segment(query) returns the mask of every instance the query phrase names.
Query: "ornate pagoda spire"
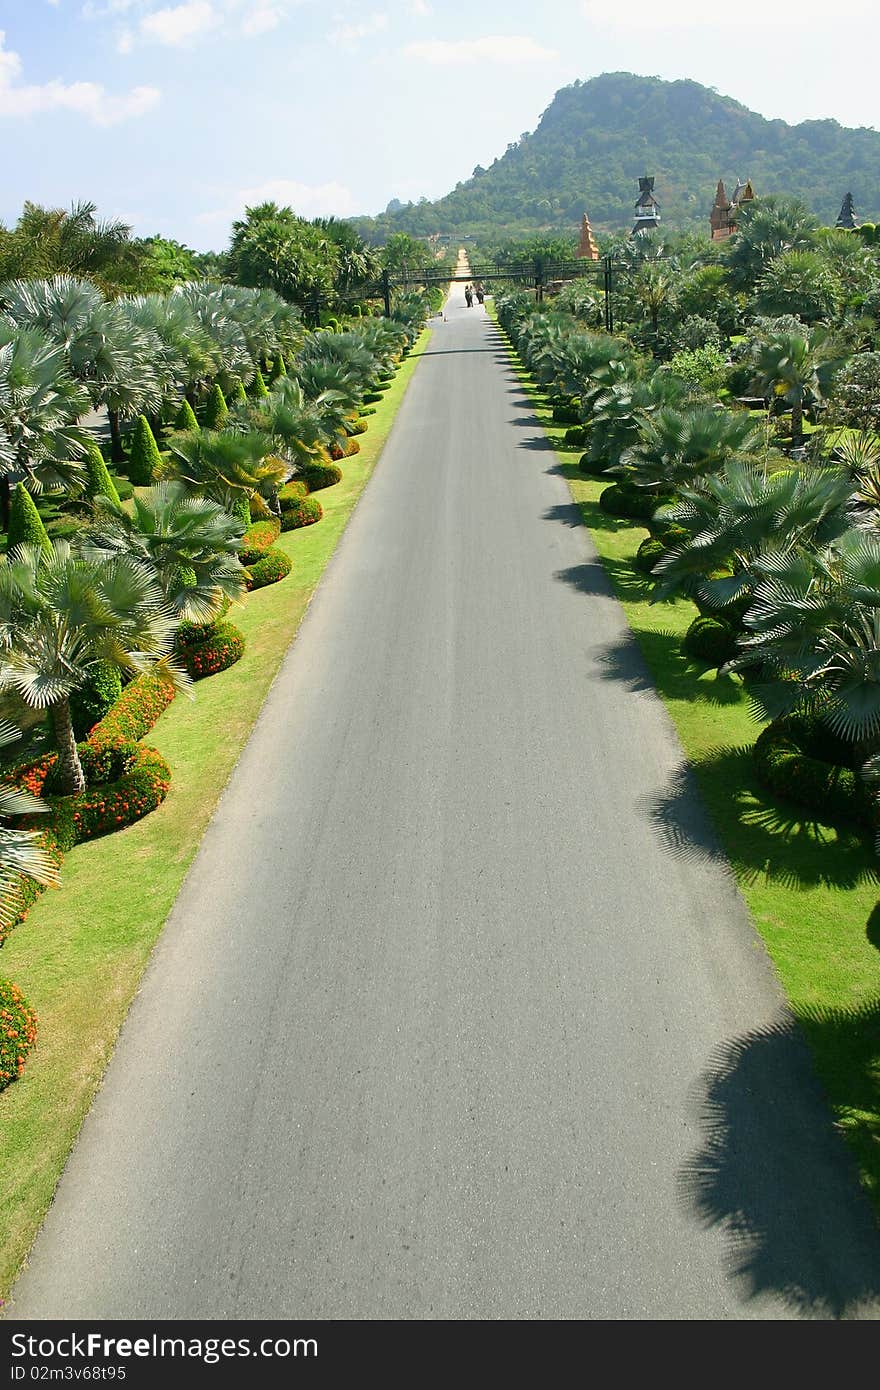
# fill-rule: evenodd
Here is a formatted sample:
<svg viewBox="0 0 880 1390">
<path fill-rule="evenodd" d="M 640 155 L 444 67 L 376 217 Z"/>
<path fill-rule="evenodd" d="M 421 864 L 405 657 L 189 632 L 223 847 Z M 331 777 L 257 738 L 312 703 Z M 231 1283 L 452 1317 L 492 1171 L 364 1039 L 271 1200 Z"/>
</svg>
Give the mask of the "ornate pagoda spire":
<svg viewBox="0 0 880 1390">
<path fill-rule="evenodd" d="M 633 229 L 633 234 L 646 230 L 651 230 L 657 227 L 660 221 L 660 210 L 659 205 L 653 193 L 654 177 L 646 175 L 639 178 L 639 184 L 640 194 L 635 206 L 635 219 Z"/>
<path fill-rule="evenodd" d="M 599 250 L 593 234 L 588 215 L 584 212 L 581 224 L 579 244 L 576 257 L 594 260 L 599 260 Z"/>
<path fill-rule="evenodd" d="M 851 192 L 847 192 L 845 196 L 835 224 L 836 228 L 851 230 L 855 229 L 858 225 L 853 199 Z"/>
</svg>

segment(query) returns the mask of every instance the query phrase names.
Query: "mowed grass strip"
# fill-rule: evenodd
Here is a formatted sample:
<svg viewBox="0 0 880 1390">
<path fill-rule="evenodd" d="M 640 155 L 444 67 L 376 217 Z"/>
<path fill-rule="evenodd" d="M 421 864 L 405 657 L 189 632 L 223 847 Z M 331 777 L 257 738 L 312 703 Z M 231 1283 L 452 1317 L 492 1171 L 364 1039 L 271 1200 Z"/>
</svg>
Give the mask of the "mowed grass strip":
<svg viewBox="0 0 880 1390">
<path fill-rule="evenodd" d="M 855 1154 L 863 1183 L 880 1216 L 880 928 L 878 859 L 866 837 L 854 831 L 820 826 L 803 818 L 795 806 L 773 799 L 756 781 L 750 749 L 762 726 L 752 718 L 740 680 L 703 671 L 681 656 L 681 639 L 697 612 L 690 602 L 650 604 L 651 582 L 632 566 L 637 547 L 648 533 L 644 526 L 607 516 L 597 504 L 600 494 L 614 479 L 591 479 L 578 470 L 581 451 L 563 445 L 564 427 L 555 424 L 541 392 L 511 354 L 517 374 L 556 453 L 556 461 L 580 510 L 696 776 L 714 828 L 798 1021 L 807 1038 L 837 1123 Z M 665 803 L 654 808 L 660 830 L 669 836 L 670 852 L 702 853 L 700 846 L 682 844 L 676 810 L 682 787 L 671 785 Z M 630 681 L 621 652 L 606 652 L 608 680 Z M 581 571 L 569 577 L 590 603 L 591 576 Z M 774 1039 L 761 1035 L 744 1041 L 745 1048 L 772 1050 Z"/>
<path fill-rule="evenodd" d="M 317 524 L 282 534 L 275 544 L 293 557 L 293 571 L 286 580 L 248 595 L 228 616 L 247 638 L 244 656 L 235 666 L 194 686 L 194 701 L 179 696 L 144 740 L 167 756 L 174 774 L 168 799 L 156 812 L 118 834 L 76 847 L 64 860 L 61 889 L 45 893 L 0 952 L 0 974 L 18 983 L 40 1017 L 38 1043 L 21 1078 L 0 1094 L 0 1295 L 5 1296 L 42 1220 L 67 1157 L 112 1052 L 114 1043 L 146 964 L 221 793 L 256 720 L 267 693 L 331 555 L 378 458 L 408 384 L 431 333 L 426 328 L 370 417 L 357 454 L 340 461 L 343 481 L 318 493 L 325 515 Z"/>
</svg>

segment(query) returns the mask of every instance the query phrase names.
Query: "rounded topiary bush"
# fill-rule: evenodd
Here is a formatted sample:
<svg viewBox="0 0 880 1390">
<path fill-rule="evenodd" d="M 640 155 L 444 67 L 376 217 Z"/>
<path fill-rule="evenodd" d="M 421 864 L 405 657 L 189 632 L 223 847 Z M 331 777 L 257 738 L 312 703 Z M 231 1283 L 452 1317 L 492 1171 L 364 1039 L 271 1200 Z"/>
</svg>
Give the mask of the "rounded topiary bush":
<svg viewBox="0 0 880 1390">
<path fill-rule="evenodd" d="M 552 418 L 555 423 L 569 425 L 581 425 L 581 403 L 578 397 L 566 398 L 555 397 L 553 401 L 552 408 Z"/>
<path fill-rule="evenodd" d="M 337 464 L 331 462 L 324 464 L 318 463 L 309 465 L 301 470 L 300 476 L 307 486 L 310 492 L 315 492 L 336 484 L 342 479 L 342 471 Z"/>
<path fill-rule="evenodd" d="M 345 447 L 343 455 L 345 457 L 350 457 L 360 452 L 360 444 L 358 438 L 349 438 Z"/>
<path fill-rule="evenodd" d="M 599 506 L 609 515 L 626 519 L 649 520 L 653 515 L 661 501 L 655 494 L 642 490 L 627 482 L 621 482 L 606 488 L 599 497 Z"/>
<path fill-rule="evenodd" d="M 239 553 L 239 559 L 243 565 L 248 566 L 257 561 L 273 544 L 280 534 L 281 530 L 281 523 L 279 518 L 274 517 L 270 520 L 263 520 L 253 523 L 248 529 L 243 536 Z"/>
<path fill-rule="evenodd" d="M 359 419 L 347 426 L 347 433 L 351 436 L 359 435 L 365 433 L 368 427 L 367 422 L 363 419 Z M 375 413 L 371 408 L 363 412 L 365 414 L 371 414 Z"/>
<path fill-rule="evenodd" d="M 335 441 L 329 445 L 327 453 L 328 451 L 331 460 L 338 461 L 344 457 L 344 451 L 342 447 L 338 442 Z"/>
<path fill-rule="evenodd" d="M 371 404 L 380 401 L 382 398 L 382 393 L 375 390 L 371 390 L 364 393 L 363 398 L 362 397 L 364 404 Z"/>
<path fill-rule="evenodd" d="M 281 528 L 282 532 L 286 532 L 316 523 L 323 517 L 323 510 L 318 499 L 313 496 L 307 496 L 295 505 L 282 510 Z"/>
<path fill-rule="evenodd" d="M 587 436 L 587 427 L 582 424 L 577 424 L 569 427 L 565 430 L 564 437 L 564 444 L 571 446 L 584 446 Z"/>
<path fill-rule="evenodd" d="M 23 1072 L 27 1055 L 35 1045 L 37 1033 L 37 1016 L 16 985 L 8 980 L 0 978 L 0 1091 L 19 1078 Z"/>
<path fill-rule="evenodd" d="M 691 660 L 719 668 L 734 657 L 737 651 L 737 640 L 736 633 L 729 623 L 711 616 L 698 616 L 687 629 L 682 644 L 683 653 Z"/>
<path fill-rule="evenodd" d="M 650 536 L 644 539 L 639 546 L 633 563 L 637 569 L 646 574 L 650 574 L 656 564 L 666 552 L 665 546 L 658 540 Z"/>
<path fill-rule="evenodd" d="M 247 590 L 253 590 L 273 584 L 288 576 L 292 568 L 292 562 L 289 556 L 282 550 L 275 548 L 270 548 L 252 565 L 248 567 L 248 577 L 246 581 Z"/>
<path fill-rule="evenodd" d="M 813 717 L 790 716 L 771 723 L 759 736 L 754 746 L 753 753 L 758 780 L 774 794 L 808 810 L 822 823 L 851 823 L 876 831 L 880 817 L 877 801 L 858 771 L 844 762 L 833 759 L 851 759 L 853 750 L 843 745 L 830 730 L 816 730 L 822 724 Z M 829 757 L 817 756 L 826 752 Z"/>
<path fill-rule="evenodd" d="M 308 488 L 304 481 L 295 479 L 287 483 L 278 493 L 279 504 L 283 515 L 284 511 L 297 506 L 308 494 Z"/>
<path fill-rule="evenodd" d="M 244 636 L 234 625 L 224 621 L 203 624 L 182 623 L 175 634 L 175 653 L 193 680 L 198 680 L 214 674 L 235 664 L 243 654 L 245 646 Z"/>
<path fill-rule="evenodd" d="M 45 829 L 53 836 L 60 849 L 66 851 L 77 843 L 111 833 L 137 821 L 161 804 L 167 794 L 171 779 L 170 767 L 158 751 L 133 742 L 96 742 L 94 737 L 77 747 L 86 781 L 85 791 L 74 795 L 58 795 L 57 758 L 53 755 L 42 763 L 42 794 L 49 807 L 48 813 L 34 818 L 32 829 Z"/>
<path fill-rule="evenodd" d="M 119 669 L 107 662 L 97 662 L 83 686 L 71 694 L 69 702 L 75 735 L 78 740 L 85 739 L 90 732 L 109 712 L 122 695 L 122 681 Z"/>
</svg>

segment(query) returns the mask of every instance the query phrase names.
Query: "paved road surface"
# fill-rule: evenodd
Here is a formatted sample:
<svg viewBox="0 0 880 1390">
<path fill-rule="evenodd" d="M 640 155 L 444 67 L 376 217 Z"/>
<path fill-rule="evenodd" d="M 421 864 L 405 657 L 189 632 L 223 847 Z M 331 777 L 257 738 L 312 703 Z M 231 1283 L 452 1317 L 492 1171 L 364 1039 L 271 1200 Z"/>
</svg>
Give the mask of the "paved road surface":
<svg viewBox="0 0 880 1390">
<path fill-rule="evenodd" d="M 681 753 L 568 497 L 488 319 L 457 290 L 416 373 L 383 458 L 318 592 L 181 894 L 14 1300 L 13 1317 L 697 1318 L 869 1316 L 880 1308 L 880 1246 L 847 1160 L 833 1135 L 802 1046 L 785 1023 L 775 982 L 681 769 Z"/>
</svg>

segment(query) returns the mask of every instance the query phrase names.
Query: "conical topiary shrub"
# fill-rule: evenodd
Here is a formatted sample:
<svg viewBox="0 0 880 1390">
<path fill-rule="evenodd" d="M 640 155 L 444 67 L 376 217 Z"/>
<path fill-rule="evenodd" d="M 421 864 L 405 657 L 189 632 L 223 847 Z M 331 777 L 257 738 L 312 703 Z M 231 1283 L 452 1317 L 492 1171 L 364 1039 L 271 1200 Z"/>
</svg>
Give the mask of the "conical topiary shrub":
<svg viewBox="0 0 880 1390">
<path fill-rule="evenodd" d="M 12 492 L 8 537 L 8 550 L 17 545 L 26 544 L 40 547 L 49 554 L 53 549 L 44 525 L 32 497 L 21 481 Z"/>
<path fill-rule="evenodd" d="M 196 416 L 189 401 L 184 398 L 178 411 L 174 421 L 174 430 L 181 432 L 198 431 L 200 427 Z"/>
<path fill-rule="evenodd" d="M 253 398 L 265 398 L 269 393 L 265 381 L 259 368 L 256 368 L 254 379 L 249 392 Z"/>
<path fill-rule="evenodd" d="M 100 494 L 107 497 L 117 506 L 121 505 L 119 494 L 111 478 L 102 453 L 98 445 L 93 441 L 89 441 L 86 447 L 87 451 L 85 464 L 86 472 L 86 481 L 85 490 L 88 497 L 93 498 Z"/>
<path fill-rule="evenodd" d="M 236 383 L 235 387 L 229 398 L 230 405 L 235 405 L 247 402 L 247 395 L 242 381 L 239 379 Z"/>
<path fill-rule="evenodd" d="M 128 464 L 128 476 L 134 486 L 150 486 L 158 475 L 161 464 L 161 457 L 153 433 L 145 416 L 140 415 L 134 428 Z"/>
<path fill-rule="evenodd" d="M 270 385 L 275 383 L 281 377 L 287 375 L 287 370 L 283 356 L 280 351 L 274 360 L 270 373 L 269 380 Z"/>
<path fill-rule="evenodd" d="M 204 424 L 207 429 L 214 430 L 222 430 L 228 418 L 229 413 L 227 404 L 221 388 L 216 382 L 210 390 L 204 413 Z"/>
</svg>

